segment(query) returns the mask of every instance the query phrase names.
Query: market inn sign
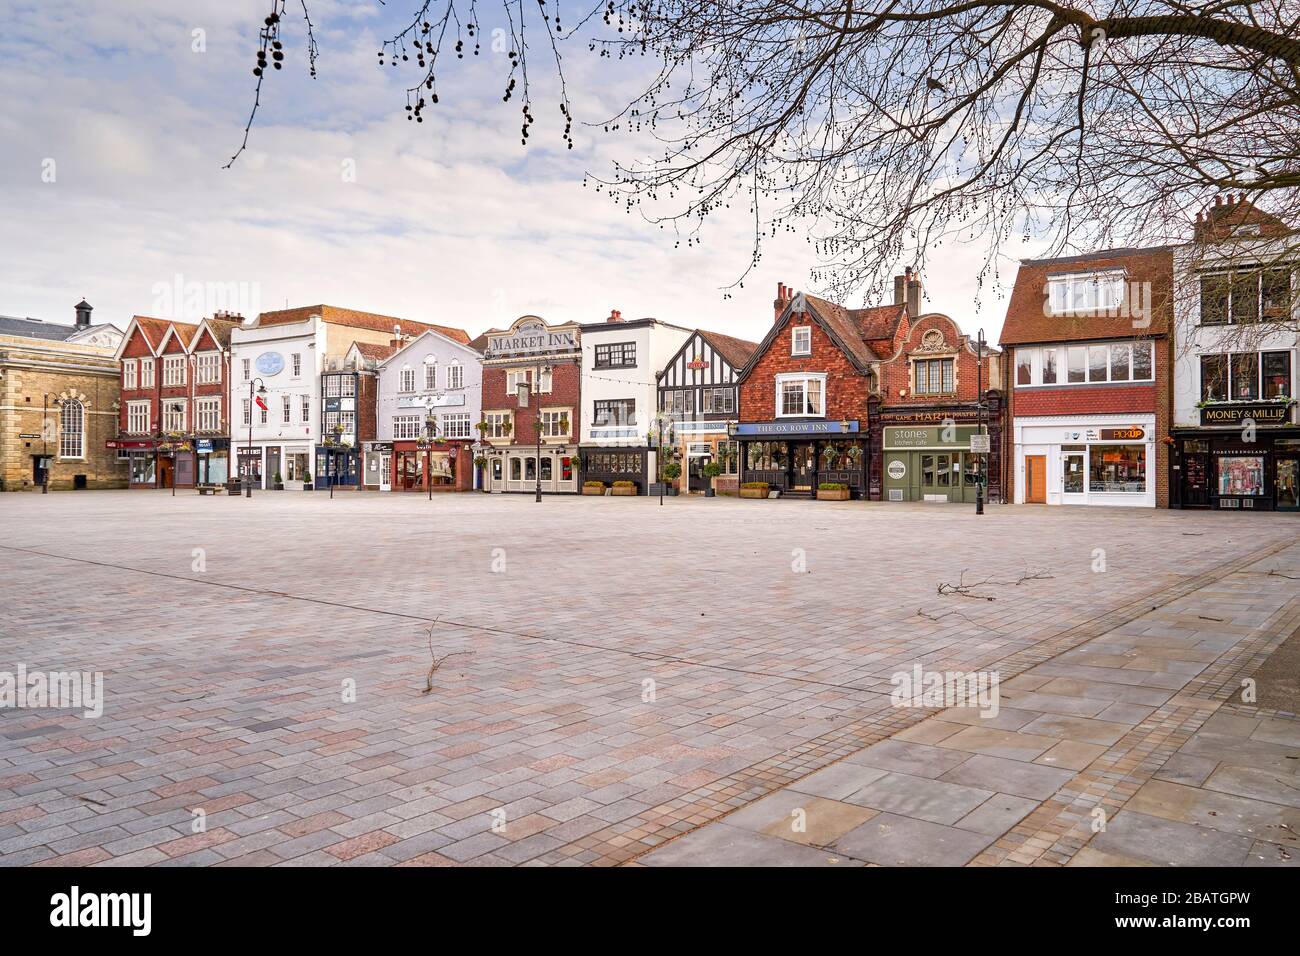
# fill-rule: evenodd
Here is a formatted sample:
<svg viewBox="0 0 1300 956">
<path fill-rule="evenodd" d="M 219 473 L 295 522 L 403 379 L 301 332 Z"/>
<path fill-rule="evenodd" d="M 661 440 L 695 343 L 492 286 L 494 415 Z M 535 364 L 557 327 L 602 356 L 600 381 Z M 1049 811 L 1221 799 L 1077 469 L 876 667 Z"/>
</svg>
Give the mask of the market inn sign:
<svg viewBox="0 0 1300 956">
<path fill-rule="evenodd" d="M 579 350 L 576 334 L 573 329 L 553 331 L 538 319 L 520 324 L 507 333 L 489 336 L 485 354 L 486 358 L 523 354 L 540 355 L 570 353 Z"/>
<path fill-rule="evenodd" d="M 1248 420 L 1252 421 L 1257 425 L 1281 425 L 1290 423 L 1291 402 L 1257 402 L 1249 403 L 1215 404 L 1206 405 L 1201 408 L 1200 421 L 1203 426 L 1217 425 L 1240 426 Z"/>
</svg>

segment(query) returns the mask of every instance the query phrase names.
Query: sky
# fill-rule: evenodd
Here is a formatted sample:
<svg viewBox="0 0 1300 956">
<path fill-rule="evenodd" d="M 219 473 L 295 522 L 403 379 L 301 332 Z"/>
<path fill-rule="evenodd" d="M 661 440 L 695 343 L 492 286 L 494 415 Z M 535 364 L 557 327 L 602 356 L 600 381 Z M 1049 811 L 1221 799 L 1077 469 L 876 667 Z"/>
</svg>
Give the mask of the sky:
<svg viewBox="0 0 1300 956">
<path fill-rule="evenodd" d="M 485 35 L 483 53 L 441 69 L 438 103 L 420 124 L 406 121 L 404 89 L 418 81 L 415 67 L 379 67 L 379 44 L 400 29 L 415 0 L 308 0 L 320 51 L 316 80 L 307 75 L 305 30 L 292 2 L 284 29 L 285 69 L 268 73 L 249 147 L 231 170 L 222 168 L 239 144 L 253 96 L 256 35 L 270 0 L 0 0 L 0 238 L 0 313 L 71 323 L 74 304 L 84 297 L 95 307 L 94 320 L 125 327 L 133 313 L 194 321 L 218 308 L 256 311 L 323 303 L 465 328 L 471 335 L 533 313 L 551 321 L 601 322 L 612 310 L 759 340 L 770 326 L 777 282 L 815 293 L 808 274 L 818 265 L 805 235 L 790 235 L 765 244 L 761 266 L 732 289 L 748 265 L 753 234 L 744 215 L 709 222 L 699 246 L 675 248 L 673 233 L 617 207 L 583 180 L 653 151 L 653 144 L 630 133 L 608 133 L 598 124 L 629 98 L 643 73 L 601 61 L 580 42 L 565 51 L 564 70 L 576 120 L 574 150 L 565 149 L 555 89 L 540 48 L 532 52 L 536 121 L 527 148 L 520 145 L 518 101 L 501 102 L 507 61 Z M 928 309 L 949 313 L 966 332 L 996 341 L 1009 288 L 975 284 L 986 250 L 974 244 L 948 248 L 923 277 Z M 1003 283 L 1015 278 L 1014 258 L 999 263 Z"/>
</svg>

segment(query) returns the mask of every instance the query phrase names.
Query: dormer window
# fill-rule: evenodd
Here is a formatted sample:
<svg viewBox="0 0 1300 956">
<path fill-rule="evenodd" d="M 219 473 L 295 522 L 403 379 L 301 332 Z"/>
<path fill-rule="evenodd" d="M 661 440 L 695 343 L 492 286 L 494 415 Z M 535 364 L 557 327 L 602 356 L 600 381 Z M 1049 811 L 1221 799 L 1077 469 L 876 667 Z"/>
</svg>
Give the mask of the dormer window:
<svg viewBox="0 0 1300 956">
<path fill-rule="evenodd" d="M 810 356 L 812 351 L 811 340 L 811 326 L 799 326 L 791 328 L 791 354 L 795 356 Z"/>
<path fill-rule="evenodd" d="M 1123 304 L 1125 275 L 1122 270 L 1090 272 L 1051 276 L 1048 281 L 1049 306 L 1052 314 L 1059 315 L 1085 314 L 1118 310 Z"/>
</svg>

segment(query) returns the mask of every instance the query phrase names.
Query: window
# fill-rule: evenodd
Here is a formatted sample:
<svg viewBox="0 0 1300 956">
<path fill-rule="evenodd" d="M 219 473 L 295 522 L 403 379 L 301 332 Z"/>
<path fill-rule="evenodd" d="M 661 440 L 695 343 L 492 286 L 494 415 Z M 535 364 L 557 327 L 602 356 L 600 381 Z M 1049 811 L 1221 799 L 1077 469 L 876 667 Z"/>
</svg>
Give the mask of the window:
<svg viewBox="0 0 1300 956">
<path fill-rule="evenodd" d="M 1201 400 L 1206 401 L 1225 401 L 1228 395 L 1227 380 L 1227 356 L 1220 354 L 1215 355 L 1202 355 L 1200 360 L 1201 370 Z"/>
<path fill-rule="evenodd" d="M 687 389 L 661 391 L 661 410 L 668 414 L 679 415 L 690 415 L 694 413 L 694 391 Z"/>
<path fill-rule="evenodd" d="M 735 412 L 735 390 L 733 386 L 704 388 L 702 392 L 702 412 L 708 414 L 729 414 Z"/>
<path fill-rule="evenodd" d="M 133 389 L 137 388 L 138 376 L 138 362 L 133 359 L 123 360 L 123 374 L 122 387 L 125 389 Z"/>
<path fill-rule="evenodd" d="M 1057 384 L 1057 372 L 1056 363 L 1057 349 L 1044 349 L 1042 352 L 1042 365 L 1041 378 L 1042 384 Z"/>
<path fill-rule="evenodd" d="M 196 428 L 203 431 L 217 431 L 220 427 L 220 398 L 204 398 L 195 400 L 195 408 Z"/>
<path fill-rule="evenodd" d="M 470 413 L 450 413 L 441 416 L 441 434 L 447 438 L 472 438 L 470 417 Z"/>
<path fill-rule="evenodd" d="M 453 361 L 447 366 L 447 377 L 446 388 L 450 390 L 462 389 L 464 386 L 464 368 L 459 362 Z"/>
<path fill-rule="evenodd" d="M 249 399 L 242 399 L 242 424 L 245 426 L 251 426 L 251 403 Z"/>
<path fill-rule="evenodd" d="M 1110 381 L 1128 381 L 1131 377 L 1131 367 L 1132 349 L 1128 344 L 1110 345 L 1110 359 L 1109 363 L 1110 375 Z"/>
<path fill-rule="evenodd" d="M 922 360 L 914 362 L 914 391 L 918 394 L 943 394 L 955 392 L 954 369 L 954 359 L 950 358 L 938 359 Z"/>
<path fill-rule="evenodd" d="M 1292 284 L 1292 269 L 1288 267 L 1263 268 L 1253 266 L 1227 271 L 1208 272 L 1201 276 L 1201 323 L 1209 325 L 1230 323 L 1247 324 L 1261 321 L 1288 321 L 1293 307 Z"/>
<path fill-rule="evenodd" d="M 170 432 L 174 431 L 179 432 L 186 431 L 186 404 L 184 400 L 170 399 L 163 402 L 163 430 Z"/>
<path fill-rule="evenodd" d="M 1105 272 L 1083 273 L 1049 277 L 1049 306 L 1052 313 L 1064 315 L 1118 310 L 1123 301 L 1125 275 L 1122 271 Z"/>
<path fill-rule="evenodd" d="M 598 474 L 615 476 L 622 475 L 631 475 L 640 476 L 643 468 L 643 461 L 641 452 L 589 452 L 586 456 L 587 461 L 586 468 L 587 474 Z"/>
<path fill-rule="evenodd" d="M 739 468 L 739 443 L 735 441 L 720 441 L 717 446 L 717 461 L 722 466 L 724 475 L 737 475 Z"/>
<path fill-rule="evenodd" d="M 215 352 L 204 352 L 196 355 L 196 384 L 215 384 L 221 382 L 220 367 L 220 354 Z"/>
<path fill-rule="evenodd" d="M 416 439 L 423 433 L 421 416 L 393 416 L 393 439 Z"/>
<path fill-rule="evenodd" d="M 424 386 L 425 390 L 433 391 L 437 389 L 437 365 L 435 361 L 427 360 L 424 366 Z"/>
<path fill-rule="evenodd" d="M 1144 445 L 1093 445 L 1089 450 L 1089 487 L 1091 492 L 1123 493 L 1144 494 L 1146 489 L 1145 478 L 1146 451 Z"/>
<path fill-rule="evenodd" d="M 1267 352 L 1262 354 L 1262 398 L 1271 399 L 1291 396 L 1291 352 Z"/>
<path fill-rule="evenodd" d="M 1082 383 L 1086 381 L 1087 355 L 1087 349 L 1082 347 L 1069 347 L 1068 352 L 1068 360 L 1067 379 L 1068 383 Z"/>
<path fill-rule="evenodd" d="M 84 410 L 80 401 L 68 400 L 63 403 L 60 415 L 61 432 L 60 437 L 60 458 L 84 458 Z"/>
<path fill-rule="evenodd" d="M 1264 457 L 1252 455 L 1222 455 L 1217 458 L 1218 484 L 1218 495 L 1259 496 L 1263 494 Z"/>
<path fill-rule="evenodd" d="M 540 370 L 538 378 L 537 391 L 540 394 L 548 394 L 552 392 L 553 375 L 552 368 L 545 367 Z"/>
<path fill-rule="evenodd" d="M 309 422 L 311 417 L 311 399 L 309 395 L 302 395 L 300 398 L 300 421 L 305 424 Z"/>
<path fill-rule="evenodd" d="M 508 370 L 506 386 L 508 396 L 517 398 L 519 393 L 519 386 L 525 384 L 529 385 L 529 394 L 549 393 L 552 389 L 552 371 L 547 367 L 539 372 L 537 387 L 533 389 L 534 369 L 520 369 Z"/>
<path fill-rule="evenodd" d="M 635 399 L 620 399 L 618 400 L 599 400 L 594 403 L 594 415 L 593 422 L 595 426 L 636 426 Z"/>
<path fill-rule="evenodd" d="M 1088 348 L 1088 382 L 1104 382 L 1108 380 L 1108 359 L 1109 351 L 1107 345 L 1093 345 Z"/>
<path fill-rule="evenodd" d="M 1016 373 L 1016 385 L 1032 385 L 1032 363 L 1033 351 L 1020 349 L 1016 353 L 1017 360 Z"/>
<path fill-rule="evenodd" d="M 594 364 L 597 369 L 634 367 L 636 363 L 636 342 L 625 342 L 623 343 L 597 344 L 594 349 Z"/>
<path fill-rule="evenodd" d="M 242 369 L 242 379 L 246 382 L 250 381 L 251 377 L 251 360 L 247 358 L 241 359 Z"/>
<path fill-rule="evenodd" d="M 811 326 L 791 327 L 791 355 L 804 356 L 811 355 Z"/>
<path fill-rule="evenodd" d="M 1259 377 L 1260 357 L 1259 353 L 1232 354 L 1230 362 L 1230 371 L 1229 394 L 1232 399 L 1238 401 L 1258 400 L 1259 396 Z"/>
<path fill-rule="evenodd" d="M 1149 341 L 1139 341 L 1132 344 L 1132 380 L 1137 381 L 1154 381 L 1153 366 L 1153 343 Z"/>
<path fill-rule="evenodd" d="M 567 412 L 561 411 L 543 411 L 541 414 L 543 438 L 567 438 L 568 427 Z"/>
<path fill-rule="evenodd" d="M 291 415 L 292 409 L 290 396 L 284 395 L 282 398 L 282 424 L 291 424 Z"/>
<path fill-rule="evenodd" d="M 510 460 L 510 480 L 517 481 L 521 480 L 521 459 L 513 456 Z"/>
<path fill-rule="evenodd" d="M 168 356 L 163 358 L 163 386 L 179 386 L 185 384 L 185 361 L 183 356 Z"/>
<path fill-rule="evenodd" d="M 145 358 L 140 360 L 140 388 L 153 388 L 155 383 L 154 370 L 154 360 L 151 358 Z"/>
<path fill-rule="evenodd" d="M 291 356 L 291 361 L 292 377 L 297 378 L 301 376 L 302 365 L 300 353 L 293 353 Z"/>
<path fill-rule="evenodd" d="M 748 471 L 775 471 L 784 469 L 787 462 L 788 454 L 787 444 L 783 442 L 755 442 L 747 444 L 748 456 Z"/>
<path fill-rule="evenodd" d="M 777 417 L 804 416 L 820 416 L 824 414 L 823 400 L 825 376 L 787 376 L 777 375 Z"/>
<path fill-rule="evenodd" d="M 508 412 L 490 412 L 483 416 L 489 427 L 484 431 L 484 437 L 490 439 L 502 439 L 509 438 L 512 429 L 508 426 L 512 419 Z"/>
<path fill-rule="evenodd" d="M 399 377 L 399 391 L 403 393 L 410 393 L 415 391 L 415 371 L 408 366 L 401 369 Z"/>
<path fill-rule="evenodd" d="M 269 404 L 265 402 L 263 398 L 264 404 L 259 407 L 259 424 L 266 425 L 268 421 L 268 414 Z"/>
<path fill-rule="evenodd" d="M 132 401 L 127 403 L 127 433 L 132 434 L 148 434 L 151 429 L 151 403 L 147 401 Z"/>
</svg>

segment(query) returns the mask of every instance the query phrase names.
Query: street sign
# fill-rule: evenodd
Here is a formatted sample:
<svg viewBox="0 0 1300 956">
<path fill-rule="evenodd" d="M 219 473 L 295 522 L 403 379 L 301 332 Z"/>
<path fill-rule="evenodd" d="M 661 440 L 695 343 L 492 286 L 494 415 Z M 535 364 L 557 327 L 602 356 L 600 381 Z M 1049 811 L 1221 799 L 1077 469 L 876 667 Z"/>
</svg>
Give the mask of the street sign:
<svg viewBox="0 0 1300 956">
<path fill-rule="evenodd" d="M 986 434 L 974 434 L 970 436 L 970 452 L 978 454 L 988 454 L 991 450 L 991 443 L 990 436 Z"/>
</svg>

